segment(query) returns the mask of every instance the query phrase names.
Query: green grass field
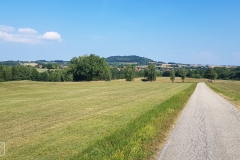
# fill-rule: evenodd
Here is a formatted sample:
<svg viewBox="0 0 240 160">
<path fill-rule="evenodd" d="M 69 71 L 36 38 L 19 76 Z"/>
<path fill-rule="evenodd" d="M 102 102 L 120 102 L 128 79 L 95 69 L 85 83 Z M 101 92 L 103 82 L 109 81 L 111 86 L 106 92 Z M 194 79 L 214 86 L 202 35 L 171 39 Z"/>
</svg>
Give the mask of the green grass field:
<svg viewBox="0 0 240 160">
<path fill-rule="evenodd" d="M 0 83 L 0 138 L 0 142 L 6 142 L 6 155 L 1 159 L 67 159 L 78 156 L 81 152 L 85 151 L 96 142 L 109 136 L 117 130 L 124 129 L 130 123 L 148 112 L 154 109 L 165 101 L 189 88 L 193 83 L 171 83 L 169 78 L 160 78 L 155 82 L 142 82 L 138 79 L 132 82 L 127 82 L 123 80 L 118 80 L 107 82 L 38 82 L 26 81 L 8 82 Z M 186 82 L 193 82 L 196 80 L 187 79 Z M 166 108 L 167 112 L 172 112 L 173 109 Z M 180 78 L 175 81 L 180 82 Z"/>
<path fill-rule="evenodd" d="M 36 68 L 37 71 L 41 73 L 42 72 L 44 72 L 48 70 L 55 71 L 57 69 L 50 69 L 40 68 Z"/>
<path fill-rule="evenodd" d="M 221 80 L 216 80 L 215 82 L 211 83 L 210 82 L 206 83 L 209 87 L 221 95 L 225 98 L 232 102 L 240 109 L 240 81 Z"/>
</svg>

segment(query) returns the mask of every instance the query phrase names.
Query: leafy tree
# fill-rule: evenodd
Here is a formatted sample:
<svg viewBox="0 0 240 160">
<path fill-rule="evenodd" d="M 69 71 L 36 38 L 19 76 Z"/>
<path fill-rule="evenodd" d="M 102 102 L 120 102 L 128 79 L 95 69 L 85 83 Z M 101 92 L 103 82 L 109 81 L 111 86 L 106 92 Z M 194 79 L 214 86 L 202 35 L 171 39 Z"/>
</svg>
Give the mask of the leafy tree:
<svg viewBox="0 0 240 160">
<path fill-rule="evenodd" d="M 183 83 L 186 77 L 186 73 L 187 75 L 186 69 L 183 68 L 179 70 L 179 73 L 182 80 Z"/>
<path fill-rule="evenodd" d="M 5 80 L 3 76 L 3 67 L 4 66 L 0 65 L 0 82 L 6 81 Z"/>
<path fill-rule="evenodd" d="M 13 66 L 12 69 L 12 80 L 33 80 L 32 77 L 32 73 L 34 68 L 30 66 L 25 66 L 19 65 L 21 66 Z"/>
<path fill-rule="evenodd" d="M 73 78 L 72 74 L 68 74 L 70 73 L 66 74 L 65 73 L 64 81 L 72 81 L 73 79 Z"/>
<path fill-rule="evenodd" d="M 61 82 L 62 81 L 61 77 L 62 77 L 61 71 L 57 70 L 56 71 L 52 71 L 51 74 L 51 80 L 54 82 Z"/>
<path fill-rule="evenodd" d="M 240 71 L 236 71 L 238 72 L 234 72 L 233 76 L 232 74 L 232 79 L 240 80 Z"/>
<path fill-rule="evenodd" d="M 32 70 L 31 76 L 31 80 L 36 81 L 40 80 L 40 74 L 34 67 Z"/>
<path fill-rule="evenodd" d="M 11 81 L 12 79 L 12 68 L 9 66 L 3 66 L 2 72 L 2 76 L 4 81 Z"/>
<path fill-rule="evenodd" d="M 41 80 L 44 81 L 49 81 L 49 74 L 46 70 L 45 72 L 40 73 L 41 77 Z"/>
<path fill-rule="evenodd" d="M 212 69 L 207 69 L 209 70 L 206 70 L 204 77 L 207 78 L 212 82 L 213 79 L 214 81 L 217 77 L 218 76 L 216 72 Z"/>
<path fill-rule="evenodd" d="M 193 74 L 189 77 L 192 78 L 198 78 L 196 79 L 201 78 L 203 77 L 199 74 Z"/>
<path fill-rule="evenodd" d="M 170 77 L 170 71 L 166 70 L 168 71 L 164 71 L 162 75 L 164 77 Z"/>
<path fill-rule="evenodd" d="M 54 69 L 54 65 L 50 63 L 47 64 L 43 66 L 46 67 L 48 69 Z"/>
<path fill-rule="evenodd" d="M 128 66 L 127 64 L 124 70 L 125 70 L 125 77 L 126 81 L 133 81 L 133 80 L 135 76 L 135 67 L 132 65 L 128 64 Z"/>
<path fill-rule="evenodd" d="M 156 81 L 156 76 L 157 74 L 155 64 L 151 63 L 150 63 L 146 69 L 145 67 L 144 73 L 144 77 L 147 77 L 147 80 L 150 81 Z"/>
<path fill-rule="evenodd" d="M 124 79 L 125 77 L 125 73 L 124 69 L 121 69 L 118 74 L 118 79 Z"/>
<path fill-rule="evenodd" d="M 157 73 L 157 77 L 162 77 L 162 72 L 160 71 L 156 71 Z"/>
<path fill-rule="evenodd" d="M 194 71 L 190 70 L 188 70 L 186 76 L 187 77 L 191 77 L 194 73 Z"/>
<path fill-rule="evenodd" d="M 175 72 L 173 68 L 170 73 L 170 79 L 172 82 L 172 84 L 175 79 Z"/>
<path fill-rule="evenodd" d="M 149 68 L 145 68 L 144 71 L 144 77 L 147 78 L 148 78 Z"/>
<path fill-rule="evenodd" d="M 218 75 L 218 79 L 226 79 L 224 80 L 229 79 L 230 79 L 230 75 L 234 73 L 233 72 L 231 69 L 224 67 L 216 67 L 213 69 Z"/>
<path fill-rule="evenodd" d="M 12 80 L 21 80 L 20 76 L 19 67 L 17 66 L 13 66 L 12 69 Z"/>
<path fill-rule="evenodd" d="M 119 71 L 117 68 L 118 67 L 112 67 L 110 68 L 111 74 L 111 79 L 118 79 L 118 75 Z"/>
<path fill-rule="evenodd" d="M 111 74 L 111 79 L 125 79 L 125 71 L 124 66 L 119 66 L 118 68 L 116 67 L 112 67 L 110 68 Z"/>
<path fill-rule="evenodd" d="M 87 80 L 85 81 L 100 80 L 111 80 L 111 72 L 109 67 L 104 58 L 100 58 L 100 57 L 93 54 L 83 56 L 75 57 L 70 60 L 70 70 L 73 75 L 73 80 L 76 81 Z"/>
<path fill-rule="evenodd" d="M 144 77 L 144 70 L 139 70 L 141 71 L 136 71 L 135 73 L 135 77 Z"/>
</svg>

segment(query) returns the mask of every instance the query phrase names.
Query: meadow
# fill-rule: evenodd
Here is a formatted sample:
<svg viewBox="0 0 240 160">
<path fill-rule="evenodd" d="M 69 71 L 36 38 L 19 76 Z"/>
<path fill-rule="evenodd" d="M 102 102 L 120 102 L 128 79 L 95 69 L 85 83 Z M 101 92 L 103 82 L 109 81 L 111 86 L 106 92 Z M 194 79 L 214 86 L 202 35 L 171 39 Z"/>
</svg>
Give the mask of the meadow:
<svg viewBox="0 0 240 160">
<path fill-rule="evenodd" d="M 124 134 L 134 127 L 134 133 L 140 133 L 136 137 L 141 136 L 145 139 L 152 136 L 157 137 L 156 133 L 159 132 L 159 126 L 157 129 L 150 125 L 151 124 L 164 127 L 164 133 L 172 125 L 174 119 L 184 106 L 194 89 L 196 80 L 190 79 L 185 80 L 186 83 L 181 83 L 180 79 L 176 77 L 176 83 L 171 83 L 169 78 L 158 78 L 156 82 L 141 82 L 140 78 L 132 82 L 127 82 L 124 80 L 116 80 L 108 82 L 99 81 L 97 82 L 42 82 L 24 81 L 6 82 L 0 83 L 0 141 L 6 143 L 6 155 L 1 159 L 90 159 L 88 152 L 92 152 L 94 148 L 105 148 L 100 145 L 103 144 L 108 145 L 107 141 L 119 133 Z M 135 155 L 146 158 L 145 151 L 138 152 L 139 144 L 132 139 L 130 147 L 137 151 L 133 153 L 132 160 Z M 115 148 L 112 158 L 124 159 L 125 153 L 130 154 L 131 151 L 122 152 L 121 150 Z M 157 130 L 150 133 L 149 130 Z M 101 157 L 105 158 L 109 153 Z M 97 155 L 93 152 L 93 157 Z M 160 138 L 165 137 L 161 134 Z M 162 121 L 164 124 L 158 124 Z M 171 118 L 169 122 L 167 118 Z M 157 146 L 159 144 L 152 144 Z"/>
<path fill-rule="evenodd" d="M 211 83 L 211 82 L 206 83 L 211 89 L 218 93 L 225 98 L 230 101 L 234 104 L 240 109 L 240 81 L 223 80 L 217 80 Z"/>
</svg>

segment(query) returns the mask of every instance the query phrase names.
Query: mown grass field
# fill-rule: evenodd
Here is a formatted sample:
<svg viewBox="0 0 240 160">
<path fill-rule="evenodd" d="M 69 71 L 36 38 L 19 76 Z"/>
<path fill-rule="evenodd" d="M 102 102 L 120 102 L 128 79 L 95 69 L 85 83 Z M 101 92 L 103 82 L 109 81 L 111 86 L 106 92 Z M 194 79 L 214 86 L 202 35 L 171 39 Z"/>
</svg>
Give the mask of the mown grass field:
<svg viewBox="0 0 240 160">
<path fill-rule="evenodd" d="M 184 82 L 192 82 L 190 83 L 171 83 L 169 78 L 160 78 L 155 82 L 141 82 L 139 78 L 133 82 L 127 82 L 123 80 L 117 80 L 109 82 L 34 82 L 28 81 L 8 82 L 0 83 L 0 141 L 6 143 L 6 155 L 0 158 L 5 159 L 80 159 L 81 154 L 92 148 L 97 142 L 101 142 L 105 143 L 106 137 L 113 135 L 116 131 L 121 133 L 125 129 L 135 121 L 142 121 L 145 116 L 154 115 L 158 106 L 164 102 L 169 103 L 173 106 L 178 106 L 170 99 L 175 95 L 181 95 L 186 97 L 184 102 L 180 96 L 174 98 L 183 104 L 187 100 L 194 88 L 192 85 L 195 80 L 188 79 Z M 162 117 L 175 111 L 167 107 L 170 105 L 165 105 L 164 115 L 162 112 Z M 142 129 L 147 126 L 150 118 L 143 122 L 147 124 Z M 181 82 L 179 78 L 175 82 Z M 191 86 L 191 90 L 185 92 Z"/>
<path fill-rule="evenodd" d="M 233 103 L 240 109 L 240 81 L 221 80 L 217 80 L 211 83 L 211 82 L 206 83 L 209 87 L 221 95 L 225 98 Z"/>
<path fill-rule="evenodd" d="M 36 68 L 37 71 L 41 73 L 42 72 L 44 72 L 48 70 L 55 71 L 57 69 L 50 69 L 40 68 Z"/>
</svg>

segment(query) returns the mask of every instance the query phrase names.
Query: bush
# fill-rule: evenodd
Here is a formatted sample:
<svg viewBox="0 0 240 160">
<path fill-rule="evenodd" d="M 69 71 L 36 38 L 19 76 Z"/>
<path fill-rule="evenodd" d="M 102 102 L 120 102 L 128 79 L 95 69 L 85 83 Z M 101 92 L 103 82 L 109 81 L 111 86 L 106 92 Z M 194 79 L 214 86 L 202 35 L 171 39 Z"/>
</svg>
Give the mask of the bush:
<svg viewBox="0 0 240 160">
<path fill-rule="evenodd" d="M 200 78 L 204 78 L 199 74 L 194 74 L 189 77 L 191 78 L 195 78 L 199 79 Z"/>
</svg>

